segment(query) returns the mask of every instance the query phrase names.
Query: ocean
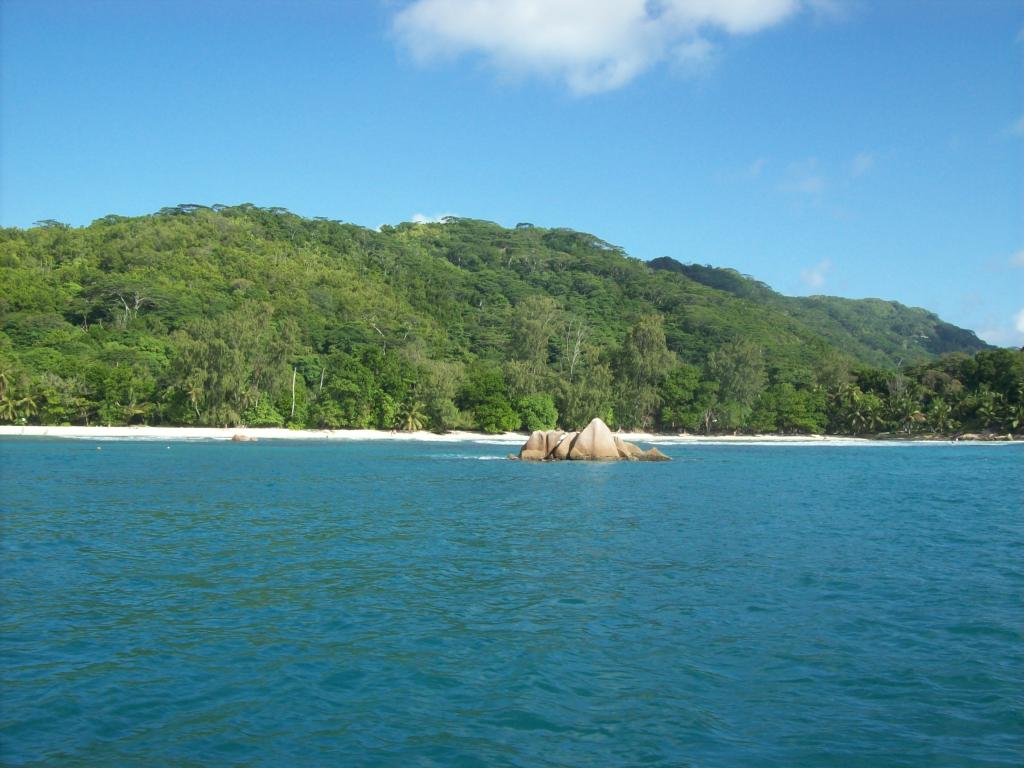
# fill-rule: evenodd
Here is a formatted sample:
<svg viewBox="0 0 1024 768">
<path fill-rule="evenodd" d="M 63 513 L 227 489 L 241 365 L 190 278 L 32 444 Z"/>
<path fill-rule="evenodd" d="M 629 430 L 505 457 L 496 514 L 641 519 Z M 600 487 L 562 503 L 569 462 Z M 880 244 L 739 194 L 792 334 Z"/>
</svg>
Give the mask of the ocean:
<svg viewBox="0 0 1024 768">
<path fill-rule="evenodd" d="M 1024 446 L 943 444 L 863 446 L 662 445 L 672 464 L 524 463 L 502 461 L 510 446 L 476 442 L 454 443 L 260 441 L 256 443 L 20 439 L 0 440 L 2 510 L 0 588 L 0 764 L 11 766 L 844 766 L 1021 766 L 1024 756 Z"/>
</svg>

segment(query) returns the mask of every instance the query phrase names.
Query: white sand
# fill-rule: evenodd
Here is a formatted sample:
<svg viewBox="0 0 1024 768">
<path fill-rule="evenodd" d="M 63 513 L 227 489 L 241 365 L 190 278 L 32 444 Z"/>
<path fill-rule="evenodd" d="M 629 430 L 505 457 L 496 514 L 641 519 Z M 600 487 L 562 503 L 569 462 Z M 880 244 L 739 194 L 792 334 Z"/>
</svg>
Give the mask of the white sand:
<svg viewBox="0 0 1024 768">
<path fill-rule="evenodd" d="M 511 432 L 495 435 L 463 431 L 455 431 L 440 435 L 429 432 L 393 432 L 378 430 L 297 430 L 274 428 L 211 428 L 132 426 L 128 427 L 76 426 L 28 426 L 0 425 L 0 437 L 19 436 L 104 440 L 230 440 L 236 435 L 262 439 L 310 440 L 343 440 L 354 441 L 387 440 L 433 442 L 471 442 L 513 446 L 520 446 L 526 439 L 528 434 Z M 626 441 L 659 445 L 688 444 L 774 445 L 896 445 L 910 443 L 948 445 L 948 441 L 923 440 L 919 441 L 898 440 L 880 441 L 850 437 L 811 435 L 704 436 L 687 434 L 673 435 L 659 435 L 648 433 L 617 433 Z"/>
<path fill-rule="evenodd" d="M 468 432 L 452 432 L 440 435 L 425 431 L 413 432 L 391 432 L 379 430 L 297 430 L 278 428 L 215 428 L 132 426 L 127 427 L 79 426 L 22 426 L 0 425 L 0 436 L 24 436 L 81 439 L 197 440 L 230 440 L 237 435 L 261 439 L 318 440 L 395 440 L 445 442 L 482 441 L 499 443 L 518 444 L 525 441 L 525 436 L 517 433 L 507 433 L 496 435 Z"/>
</svg>

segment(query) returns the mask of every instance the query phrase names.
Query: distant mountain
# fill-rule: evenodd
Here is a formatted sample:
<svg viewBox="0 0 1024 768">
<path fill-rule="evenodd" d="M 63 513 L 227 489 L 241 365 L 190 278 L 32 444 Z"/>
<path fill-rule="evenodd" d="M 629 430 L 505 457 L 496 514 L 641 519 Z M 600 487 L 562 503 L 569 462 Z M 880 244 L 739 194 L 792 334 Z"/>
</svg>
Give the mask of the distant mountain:
<svg viewBox="0 0 1024 768">
<path fill-rule="evenodd" d="M 948 323 L 925 309 L 908 307 L 898 302 L 875 299 L 851 299 L 827 296 L 790 297 L 779 294 L 763 283 L 732 269 L 681 263 L 669 257 L 660 257 L 649 262 L 650 268 L 681 274 L 699 283 L 778 310 L 808 326 L 834 346 L 863 361 L 878 366 L 888 367 L 901 363 L 916 363 L 953 352 L 972 353 L 993 347 L 977 337 L 974 332 Z"/>
</svg>

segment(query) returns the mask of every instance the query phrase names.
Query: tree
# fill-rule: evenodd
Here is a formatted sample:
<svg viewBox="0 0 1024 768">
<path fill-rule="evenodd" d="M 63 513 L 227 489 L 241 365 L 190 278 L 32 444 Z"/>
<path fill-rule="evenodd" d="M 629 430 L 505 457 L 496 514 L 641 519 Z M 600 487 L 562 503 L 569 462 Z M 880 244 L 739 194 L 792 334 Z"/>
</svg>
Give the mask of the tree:
<svg viewBox="0 0 1024 768">
<path fill-rule="evenodd" d="M 924 423 L 927 419 L 922 412 L 919 397 L 919 387 L 907 376 L 897 369 L 896 373 L 891 377 L 888 384 L 889 394 L 886 400 L 886 408 L 888 421 L 898 430 L 908 434 Z"/>
<path fill-rule="evenodd" d="M 8 389 L 0 396 L 0 421 L 9 422 L 15 421 L 19 414 L 19 408 L 18 401 L 14 398 L 12 390 Z"/>
<path fill-rule="evenodd" d="M 558 413 L 552 396 L 547 394 L 536 394 L 522 397 L 516 402 L 516 407 L 522 418 L 521 427 L 527 431 L 542 430 L 551 430 L 556 427 L 558 420 Z"/>
<path fill-rule="evenodd" d="M 751 422 L 756 431 L 790 433 L 821 433 L 825 428 L 824 397 L 808 389 L 799 389 L 787 382 L 780 382 L 773 385 L 761 394 L 753 410 Z"/>
<path fill-rule="evenodd" d="M 616 362 L 618 385 L 616 412 L 617 421 L 621 426 L 647 429 L 653 425 L 655 415 L 661 403 L 660 386 L 674 365 L 676 356 L 667 349 L 663 317 L 659 315 L 646 315 L 639 318 L 628 332 Z"/>
<path fill-rule="evenodd" d="M 476 426 L 484 432 L 497 433 L 518 429 L 522 419 L 513 407 L 509 399 L 505 380 L 500 367 L 492 363 L 482 363 L 475 366 L 469 370 L 461 395 L 461 399 L 465 406 L 472 411 Z"/>
<path fill-rule="evenodd" d="M 425 412 L 423 403 L 418 400 L 410 398 L 403 403 L 398 412 L 398 418 L 395 426 L 399 429 L 410 432 L 423 430 L 427 422 L 427 417 Z"/>
<path fill-rule="evenodd" d="M 681 364 L 674 367 L 665 378 L 661 388 L 661 397 L 662 403 L 658 421 L 661 427 L 675 431 L 681 429 L 695 429 L 700 421 L 699 415 L 698 394 L 701 382 L 700 369 L 693 365 Z"/>
<path fill-rule="evenodd" d="M 881 398 L 873 392 L 862 392 L 858 385 L 844 387 L 832 397 L 829 406 L 831 428 L 835 432 L 857 435 L 879 431 L 884 424 L 884 404 Z"/>
<path fill-rule="evenodd" d="M 983 384 L 978 391 L 975 397 L 975 419 L 978 426 L 983 429 L 998 429 L 1001 425 L 1001 418 L 1005 402 L 1001 394 L 993 391 Z"/>
<path fill-rule="evenodd" d="M 560 380 L 556 398 L 557 410 L 561 414 L 562 426 L 567 429 L 581 429 L 597 416 L 612 425 L 615 421 L 613 408 L 614 398 L 613 377 L 611 368 L 608 363 L 598 359 L 596 350 L 592 350 L 587 356 L 592 361 L 580 366 L 586 371 L 586 375 L 579 375 L 573 380 Z"/>
<path fill-rule="evenodd" d="M 0 398 L 4 397 L 13 386 L 12 381 L 14 375 L 13 370 L 7 363 L 0 362 Z"/>
<path fill-rule="evenodd" d="M 474 419 L 477 427 L 484 432 L 494 434 L 517 430 L 522 420 L 520 415 L 514 410 L 507 400 L 499 399 L 494 399 L 479 403 L 474 409 Z"/>
<path fill-rule="evenodd" d="M 510 352 L 514 359 L 522 361 L 528 365 L 532 373 L 536 375 L 546 366 L 549 352 L 548 348 L 551 337 L 556 328 L 559 315 L 558 306 L 552 298 L 545 296 L 528 296 L 516 306 L 511 319 Z"/>
<path fill-rule="evenodd" d="M 719 416 L 721 428 L 733 429 L 741 427 L 752 411 L 753 405 L 766 386 L 766 379 L 763 350 L 749 341 L 739 340 L 725 344 L 709 353 L 707 364 L 707 376 L 718 384 Z"/>
<path fill-rule="evenodd" d="M 272 427 L 279 428 L 284 426 L 285 421 L 284 417 L 274 406 L 269 399 L 264 398 L 257 404 L 252 405 L 241 414 L 241 423 L 246 426 L 255 427 Z"/>
<path fill-rule="evenodd" d="M 178 355 L 174 362 L 179 390 L 196 412 L 198 421 L 212 424 L 239 423 L 242 413 L 259 406 L 264 398 L 286 390 L 291 380 L 291 368 L 288 364 L 289 353 L 295 346 L 295 322 L 288 319 L 275 321 L 273 306 L 253 301 L 245 301 L 236 309 L 212 319 L 202 319 L 191 322 L 187 331 L 176 336 Z"/>
<path fill-rule="evenodd" d="M 927 422 L 929 427 L 936 432 L 941 433 L 947 433 L 953 431 L 958 427 L 958 423 L 952 418 L 952 408 L 943 398 L 933 398 L 927 409 Z"/>
<path fill-rule="evenodd" d="M 134 390 L 129 390 L 129 397 L 126 403 L 122 404 L 118 402 L 115 404 L 122 409 L 124 423 L 131 425 L 136 418 L 141 417 L 145 424 L 145 416 L 149 413 L 152 408 L 152 403 L 144 403 L 140 402 L 135 394 Z"/>
<path fill-rule="evenodd" d="M 576 369 L 584 357 L 586 346 L 590 333 L 588 326 L 580 319 L 575 317 L 569 319 L 563 326 L 559 339 L 561 372 L 563 378 L 572 381 L 576 373 Z"/>
<path fill-rule="evenodd" d="M 824 355 L 816 371 L 817 384 L 827 391 L 834 390 L 845 385 L 849 385 L 852 381 L 851 362 L 848 358 L 834 351 L 830 351 Z"/>
</svg>

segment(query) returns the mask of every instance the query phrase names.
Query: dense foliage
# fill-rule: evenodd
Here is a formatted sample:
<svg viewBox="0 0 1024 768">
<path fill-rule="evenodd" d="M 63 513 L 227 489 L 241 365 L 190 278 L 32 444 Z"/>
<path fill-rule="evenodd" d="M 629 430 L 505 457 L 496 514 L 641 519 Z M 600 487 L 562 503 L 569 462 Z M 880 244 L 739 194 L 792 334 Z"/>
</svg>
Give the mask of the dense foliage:
<svg viewBox="0 0 1024 768">
<path fill-rule="evenodd" d="M 788 297 L 777 293 L 764 284 L 730 269 L 680 263 L 667 256 L 650 261 L 651 268 L 673 271 L 684 274 L 697 282 L 773 307 L 811 326 L 831 344 L 864 362 L 881 367 L 893 367 L 902 363 L 924 362 L 936 356 L 954 352 L 975 352 L 989 347 L 972 332 L 949 324 L 924 309 L 907 307 L 896 302 L 873 299 L 854 300 L 828 296 Z"/>
<path fill-rule="evenodd" d="M 489 431 L 580 426 L 596 415 L 617 427 L 670 430 L 853 433 L 969 429 L 1020 430 L 1024 407 L 1024 360 L 1021 352 L 988 349 L 972 334 L 900 305 L 832 299 L 789 299 L 731 271 L 640 261 L 588 234 L 521 224 L 513 230 L 477 220 L 450 219 L 438 224 L 404 224 L 375 231 L 334 221 L 304 219 L 281 209 L 184 205 L 139 218 L 108 216 L 78 230 L 50 221 L 27 230 L 0 229 L 0 421 L 23 423 L 253 425 L 335 428 L 475 428 Z"/>
</svg>

